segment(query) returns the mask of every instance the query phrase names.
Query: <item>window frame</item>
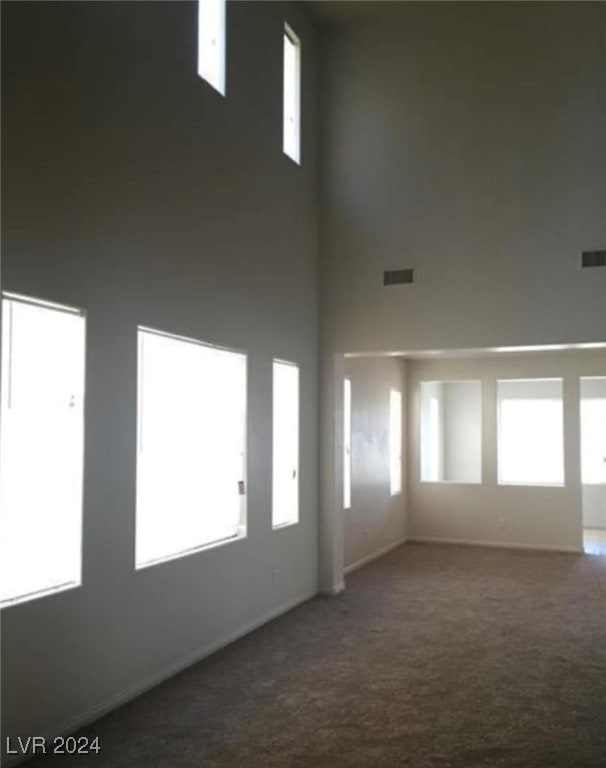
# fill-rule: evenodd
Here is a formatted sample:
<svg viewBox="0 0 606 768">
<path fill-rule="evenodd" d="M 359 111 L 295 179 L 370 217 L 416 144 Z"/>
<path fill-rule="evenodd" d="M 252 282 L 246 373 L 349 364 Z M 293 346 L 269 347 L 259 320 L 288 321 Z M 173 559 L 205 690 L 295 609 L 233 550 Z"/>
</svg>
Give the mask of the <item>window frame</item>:
<svg viewBox="0 0 606 768">
<path fill-rule="evenodd" d="M 300 37 L 296 34 L 291 26 L 285 21 L 283 27 L 283 97 L 282 101 L 283 115 L 283 128 L 282 147 L 283 153 L 298 166 L 302 166 L 301 137 L 301 120 L 302 110 L 301 106 L 302 90 L 302 45 Z M 292 96 L 293 100 L 292 119 L 294 124 L 292 135 L 288 129 L 288 123 L 291 106 L 288 102 L 288 96 L 291 91 L 287 86 L 287 72 L 286 61 L 288 43 L 292 46 L 294 53 L 294 83 L 292 83 Z"/>
<path fill-rule="evenodd" d="M 249 424 L 249 363 L 247 350 L 239 348 L 223 346 L 185 335 L 165 331 L 143 325 L 137 325 L 137 437 L 135 479 L 135 488 L 138 489 L 139 477 L 139 464 L 142 409 L 142 389 L 143 381 L 141 372 L 143 364 L 141 354 L 141 333 L 154 335 L 208 349 L 235 354 L 244 358 L 244 403 L 243 440 L 244 456 L 242 468 L 243 480 L 243 493 L 240 493 L 240 519 L 235 534 L 188 547 L 175 552 L 139 562 L 137 555 L 138 494 L 135 499 L 135 539 L 134 560 L 135 570 L 139 571 L 208 550 L 226 546 L 235 542 L 245 540 L 248 535 L 248 469 L 249 453 L 248 448 Z"/>
<path fill-rule="evenodd" d="M 389 406 L 389 460 L 390 482 L 390 497 L 401 495 L 403 491 L 403 468 L 402 464 L 403 454 L 402 446 L 403 436 L 402 422 L 403 416 L 403 394 L 401 390 L 394 387 L 390 387 Z M 394 399 L 398 402 L 397 411 L 398 419 L 394 420 Z M 396 434 L 391 434 L 395 425 Z"/>
<path fill-rule="evenodd" d="M 496 408 L 496 462 L 497 486 L 502 487 L 547 488 L 564 488 L 566 484 L 565 445 L 564 426 L 565 422 L 564 405 L 564 378 L 560 376 L 536 376 L 534 377 L 503 377 L 496 380 L 495 396 Z M 544 481 L 502 480 L 502 452 L 501 448 L 502 432 L 502 405 L 499 390 L 499 383 L 509 384 L 517 382 L 521 383 L 542 382 L 560 382 L 560 395 L 559 402 L 560 406 L 561 462 L 561 481 Z"/>
<path fill-rule="evenodd" d="M 74 579 L 51 586 L 45 587 L 0 600 L 0 612 L 10 607 L 82 587 L 83 581 L 83 547 L 84 525 L 84 502 L 86 463 L 86 390 L 88 346 L 87 341 L 87 313 L 85 308 L 2 290 L 0 296 L 0 309 L 4 310 L 4 302 L 14 302 L 29 306 L 79 317 L 83 321 L 82 334 L 82 375 L 79 392 L 82 398 L 81 409 L 81 421 L 79 428 L 81 443 L 81 453 L 78 464 L 79 477 L 78 482 L 78 503 L 79 511 L 76 538 L 78 547 L 77 558 L 77 575 Z M 4 360 L 5 351 L 2 347 L 2 379 L 7 375 L 6 394 L 2 391 L 2 409 L 3 411 L 5 396 L 8 400 L 7 407 L 10 408 L 12 384 L 12 339 L 7 353 L 9 360 Z M 7 362 L 9 370 L 5 372 Z M 6 331 L 3 326 L 3 336 Z"/>
<path fill-rule="evenodd" d="M 301 408 L 300 391 L 301 393 L 300 380 L 300 367 L 296 362 L 275 358 L 272 361 L 272 530 L 279 530 L 300 524 L 300 459 L 301 455 L 300 446 Z M 297 411 L 296 416 L 297 428 L 296 451 L 296 513 L 294 517 L 284 522 L 275 523 L 275 485 L 276 481 L 275 472 L 276 441 L 275 426 L 276 411 L 275 400 L 275 372 L 276 366 L 281 366 L 294 368 L 297 374 L 296 401 L 296 407 Z"/>
<path fill-rule="evenodd" d="M 343 435 L 343 448 L 342 452 L 343 464 L 343 474 L 342 505 L 344 510 L 348 510 L 352 508 L 352 429 L 353 404 L 353 386 L 351 376 L 345 376 L 343 379 L 343 417 L 342 421 Z"/>
</svg>

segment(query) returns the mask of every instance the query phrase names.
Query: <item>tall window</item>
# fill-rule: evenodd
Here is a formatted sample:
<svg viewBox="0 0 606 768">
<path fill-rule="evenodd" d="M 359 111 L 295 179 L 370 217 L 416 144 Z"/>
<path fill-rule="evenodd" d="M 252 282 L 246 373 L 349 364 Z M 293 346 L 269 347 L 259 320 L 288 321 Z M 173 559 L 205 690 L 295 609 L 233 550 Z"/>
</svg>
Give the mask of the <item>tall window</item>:
<svg viewBox="0 0 606 768">
<path fill-rule="evenodd" d="M 272 524 L 274 528 L 299 522 L 299 370 L 296 365 L 273 360 L 273 487 Z"/>
<path fill-rule="evenodd" d="M 195 341 L 140 328 L 138 333 L 139 363 L 136 558 L 138 568 L 219 542 L 245 535 L 246 449 L 246 355 L 205 345 Z"/>
<path fill-rule="evenodd" d="M 351 465 L 352 461 L 351 452 L 351 432 L 352 410 L 352 394 L 351 379 L 345 377 L 344 381 L 343 400 L 343 508 L 348 510 L 351 506 Z"/>
<path fill-rule="evenodd" d="M 498 476 L 500 484 L 537 485 L 560 485 L 564 483 L 562 379 L 536 379 L 532 380 L 501 380 L 497 382 L 498 426 Z"/>
<path fill-rule="evenodd" d="M 481 383 L 477 381 L 421 381 L 421 480 L 427 482 L 481 483 Z"/>
<path fill-rule="evenodd" d="M 301 70 L 301 42 L 289 26 L 285 23 L 283 37 L 284 59 L 283 108 L 283 152 L 297 163 L 300 163 L 300 92 Z"/>
<path fill-rule="evenodd" d="M 0 605 L 20 601 L 58 590 L 79 585 L 81 580 L 81 549 L 85 345 L 85 320 L 82 311 L 13 295 L 5 294 L 2 303 L 2 353 L 0 467 Z"/>
<path fill-rule="evenodd" d="M 225 71 L 226 5 L 225 0 L 198 0 L 198 74 L 220 93 L 225 96 Z"/>
<path fill-rule="evenodd" d="M 402 489 L 402 396 L 400 390 L 390 389 L 389 440 L 390 470 L 390 490 L 392 496 L 400 493 Z"/>
</svg>

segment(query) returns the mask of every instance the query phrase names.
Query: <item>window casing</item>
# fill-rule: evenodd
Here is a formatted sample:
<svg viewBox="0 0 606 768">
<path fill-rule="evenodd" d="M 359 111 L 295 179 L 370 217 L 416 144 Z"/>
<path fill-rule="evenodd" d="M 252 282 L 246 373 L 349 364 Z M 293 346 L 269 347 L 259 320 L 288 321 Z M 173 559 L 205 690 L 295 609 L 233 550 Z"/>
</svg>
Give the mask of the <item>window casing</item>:
<svg viewBox="0 0 606 768">
<path fill-rule="evenodd" d="M 246 376 L 247 362 L 245 354 L 139 327 L 136 538 L 136 564 L 138 568 L 183 555 L 199 549 L 246 536 Z"/>
<path fill-rule="evenodd" d="M 81 584 L 83 459 L 84 455 L 85 319 L 81 310 L 5 293 L 2 302 L 2 355 L 0 464 L 0 606 L 20 602 Z"/>
<path fill-rule="evenodd" d="M 301 161 L 300 135 L 301 91 L 301 44 L 300 40 L 287 23 L 285 24 L 283 35 L 283 78 L 283 152 L 299 165 Z"/>
<path fill-rule="evenodd" d="M 297 523 L 299 519 L 299 369 L 295 364 L 273 360 L 273 441 L 272 464 L 272 527 L 276 528 Z"/>
</svg>

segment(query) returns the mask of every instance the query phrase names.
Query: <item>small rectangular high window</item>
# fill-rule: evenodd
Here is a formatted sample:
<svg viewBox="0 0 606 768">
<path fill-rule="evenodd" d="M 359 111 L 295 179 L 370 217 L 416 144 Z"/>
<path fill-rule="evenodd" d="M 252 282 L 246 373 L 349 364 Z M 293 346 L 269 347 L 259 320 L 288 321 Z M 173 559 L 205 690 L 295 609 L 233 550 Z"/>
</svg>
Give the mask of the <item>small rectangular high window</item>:
<svg viewBox="0 0 606 768">
<path fill-rule="evenodd" d="M 291 363 L 273 360 L 273 483 L 272 524 L 274 528 L 297 523 L 299 519 L 299 368 Z"/>
<path fill-rule="evenodd" d="M 210 346 L 197 341 L 140 328 L 138 332 L 139 353 L 138 386 L 136 537 L 136 564 L 138 568 L 183 555 L 210 545 L 243 537 L 246 532 L 246 354 Z"/>
<path fill-rule="evenodd" d="M 283 95 L 283 152 L 300 165 L 300 104 L 301 82 L 301 44 L 299 39 L 287 23 L 285 23 L 283 37 L 284 70 Z"/>
<path fill-rule="evenodd" d="M 0 605 L 23 601 L 81 584 L 81 568 L 85 347 L 85 320 L 83 311 L 6 293 L 2 301 L 2 352 L 0 468 Z"/>
<path fill-rule="evenodd" d="M 198 74 L 221 94 L 225 96 L 226 21 L 226 0 L 198 0 Z"/>
</svg>

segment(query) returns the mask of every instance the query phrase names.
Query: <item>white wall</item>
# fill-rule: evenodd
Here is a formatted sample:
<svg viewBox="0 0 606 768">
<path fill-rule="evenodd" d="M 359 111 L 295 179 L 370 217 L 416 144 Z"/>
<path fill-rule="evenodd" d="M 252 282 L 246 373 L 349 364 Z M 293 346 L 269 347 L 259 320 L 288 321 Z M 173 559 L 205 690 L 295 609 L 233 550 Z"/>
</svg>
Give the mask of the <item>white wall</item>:
<svg viewBox="0 0 606 768">
<path fill-rule="evenodd" d="M 581 249 L 606 248 L 606 95 L 604 90 L 606 5 L 602 3 L 491 3 L 387 3 L 367 24 L 362 20 L 332 30 L 327 36 L 323 62 L 325 149 L 323 224 L 324 338 L 329 350 L 348 352 L 467 348 L 605 340 L 606 269 L 576 269 Z M 413 286 L 382 287 L 382 269 L 414 266 L 417 280 Z"/>
<path fill-rule="evenodd" d="M 403 399 L 403 443 L 406 441 L 406 370 L 399 360 L 392 358 L 358 358 L 345 360 L 345 371 L 352 383 L 352 508 L 343 511 L 345 546 L 344 567 L 354 566 L 404 539 L 406 534 L 406 472 L 403 472 L 402 493 L 391 496 L 390 487 L 389 422 L 390 412 L 390 388 L 401 390 Z"/>
<path fill-rule="evenodd" d="M 473 483 L 477 478 L 481 462 L 481 389 L 476 383 L 466 382 L 450 382 L 444 389 L 445 448 L 444 452 L 445 464 L 445 481 L 460 480 Z"/>
<path fill-rule="evenodd" d="M 540 354 L 512 355 L 407 362 L 409 395 L 409 487 L 408 534 L 410 538 L 459 541 L 544 548 L 581 550 L 582 544 L 582 503 L 580 461 L 579 377 L 602 375 L 606 369 L 606 352 L 596 351 L 547 352 Z M 499 378 L 542 378 L 563 377 L 565 487 L 541 487 L 499 486 L 497 482 L 497 430 L 496 383 Z M 478 379 L 482 384 L 482 481 L 480 485 L 453 483 L 429 483 L 420 481 L 420 433 L 419 410 L 421 381 Z"/>
<path fill-rule="evenodd" d="M 227 95 L 225 100 L 197 76 L 197 3 L 33 3 L 24 2 L 2 6 L 3 100 L 3 289 L 87 309 L 86 442 L 82 587 L 2 610 L 2 736 L 42 734 L 71 728 L 290 605 L 314 594 L 317 587 L 317 361 L 318 273 L 317 268 L 316 33 L 302 5 L 275 3 L 227 3 Z M 137 323 L 248 352 L 248 532 L 247 539 L 134 572 Z M 301 374 L 300 524 L 277 531 L 271 530 L 271 358 L 296 361 Z M 301 38 L 303 47 L 302 166 L 297 166 L 282 154 L 282 33 L 285 18 Z"/>
</svg>

